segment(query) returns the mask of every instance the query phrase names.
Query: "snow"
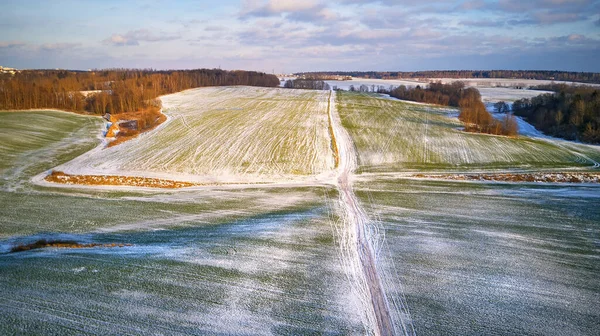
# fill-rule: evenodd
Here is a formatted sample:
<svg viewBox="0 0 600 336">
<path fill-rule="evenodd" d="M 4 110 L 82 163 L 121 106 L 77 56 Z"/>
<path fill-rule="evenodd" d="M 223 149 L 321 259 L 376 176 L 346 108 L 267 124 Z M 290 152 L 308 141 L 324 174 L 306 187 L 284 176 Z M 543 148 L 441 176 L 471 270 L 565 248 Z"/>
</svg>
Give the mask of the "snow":
<svg viewBox="0 0 600 336">
<path fill-rule="evenodd" d="M 575 162 L 583 165 L 595 162 L 593 158 L 599 155 L 599 148 L 575 144 L 574 148 L 566 146 L 564 142 L 552 142 L 541 143 L 539 138 L 520 137 L 516 138 L 469 133 L 461 131 L 461 123 L 444 109 L 433 106 L 424 106 L 413 104 L 400 104 L 388 99 L 382 99 L 371 96 L 340 93 L 343 98 L 340 104 L 343 123 L 348 126 L 357 149 L 362 172 L 377 172 L 400 171 L 427 165 L 433 168 L 437 166 L 446 167 L 492 168 L 527 167 L 559 167 L 572 166 Z M 533 135 L 537 133 L 530 127 L 526 132 Z M 526 128 L 527 124 L 521 119 L 520 126 Z"/>
<path fill-rule="evenodd" d="M 504 101 L 508 103 L 517 100 L 525 98 L 532 98 L 536 96 L 553 92 L 549 91 L 535 90 L 521 89 L 507 88 L 495 87 L 491 88 L 481 87 L 476 89 L 478 89 L 481 95 L 482 99 L 484 103 L 494 103 L 500 101 Z"/>
<path fill-rule="evenodd" d="M 340 246 L 348 276 L 353 281 L 354 287 L 366 313 L 365 327 L 373 333 L 382 335 L 395 334 L 413 335 L 415 333 L 411 318 L 406 302 L 402 300 L 396 301 L 391 306 L 385 291 L 385 285 L 391 280 L 379 271 L 377 249 L 381 242 L 381 237 L 378 233 L 378 228 L 370 219 L 353 190 L 353 178 L 358 165 L 355 146 L 350 135 L 342 125 L 339 113 L 332 113 L 331 107 L 329 113 L 340 160 L 337 174 L 338 188 L 340 194 L 339 203 L 342 210 L 342 220 L 339 230 L 341 237 Z M 332 94 L 330 107 L 335 106 L 334 97 Z M 398 283 L 399 279 L 394 277 L 393 282 Z"/>
<path fill-rule="evenodd" d="M 190 90 L 162 97 L 164 113 L 168 116 L 168 120 L 155 129 L 117 146 L 106 148 L 101 146 L 55 169 L 73 175 L 120 175 L 158 178 L 209 184 L 224 183 L 238 183 L 315 181 L 331 174 L 333 167 L 333 159 L 328 132 L 327 103 L 328 92 L 271 88 L 245 87 L 210 87 Z"/>
</svg>

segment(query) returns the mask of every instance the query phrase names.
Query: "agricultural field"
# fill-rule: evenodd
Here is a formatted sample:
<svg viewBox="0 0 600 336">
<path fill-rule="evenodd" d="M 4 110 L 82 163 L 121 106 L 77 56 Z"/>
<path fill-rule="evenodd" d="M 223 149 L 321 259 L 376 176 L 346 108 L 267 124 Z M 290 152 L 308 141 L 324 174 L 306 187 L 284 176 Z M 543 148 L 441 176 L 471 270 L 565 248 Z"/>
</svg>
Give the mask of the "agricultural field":
<svg viewBox="0 0 600 336">
<path fill-rule="evenodd" d="M 338 96 L 338 107 L 343 126 L 350 132 L 357 148 L 360 172 L 397 172 L 411 170 L 433 170 L 438 169 L 449 170 L 514 169 L 549 169 L 575 167 L 590 167 L 600 160 L 600 148 L 595 146 L 580 145 L 563 141 L 550 141 L 546 139 L 527 137 L 512 138 L 461 132 L 461 123 L 456 117 L 459 113 L 455 109 L 430 106 L 379 98 L 368 94 L 341 92 Z"/>
<path fill-rule="evenodd" d="M 517 89 L 512 88 L 492 87 L 477 87 L 481 95 L 483 103 L 494 103 L 499 101 L 503 101 L 509 103 L 513 102 L 520 99 L 526 98 L 530 99 L 539 95 L 546 94 L 550 94 L 554 92 L 548 91 L 539 90 Z"/>
<path fill-rule="evenodd" d="M 415 174 L 491 173 L 597 172 L 600 148 L 541 136 L 533 131 L 515 138 L 464 133 L 453 109 L 408 103 L 369 94 L 241 87 L 191 89 L 161 98 L 168 121 L 137 138 L 109 148 L 101 137 L 103 119 L 56 111 L 0 113 L 0 170 L 0 335 L 33 334 L 314 335 L 439 335 L 494 334 L 595 335 L 598 319 L 600 259 L 600 187 L 596 184 L 457 181 L 416 178 Z M 196 182 L 191 188 L 165 189 L 126 186 L 60 185 L 39 180 L 52 169 L 70 174 L 131 176 Z M 26 250 L 40 240 L 51 243 Z"/>
<path fill-rule="evenodd" d="M 464 133 L 460 129 L 456 110 L 379 98 L 373 95 L 343 92 L 337 94 L 340 120 L 352 137 L 356 150 L 358 164 L 353 186 L 354 192 L 367 218 L 363 219 L 377 255 L 377 269 L 397 325 L 403 325 L 400 334 L 445 335 L 494 334 L 594 335 L 600 316 L 595 308 L 600 301 L 599 268 L 596 261 L 600 256 L 597 246 L 600 241 L 600 189 L 597 184 L 574 184 L 448 181 L 412 178 L 410 172 L 492 172 L 597 171 L 600 148 L 539 136 L 539 132 L 513 138 Z"/>
<path fill-rule="evenodd" d="M 33 172 L 38 173 L 50 169 L 63 162 L 74 158 L 92 149 L 98 144 L 99 130 L 102 124 L 101 119 L 55 111 L 29 111 L 27 112 L 0 112 L 0 154 L 2 158 L 0 162 L 0 188 L 2 192 L 9 190 L 20 190 L 24 188 Z"/>
<path fill-rule="evenodd" d="M 161 97 L 164 112 L 169 119 L 158 128 L 121 145 L 108 148 L 100 148 L 57 168 L 69 174 L 95 175 L 99 174 L 162 177 L 208 183 L 284 181 L 303 176 L 312 176 L 331 171 L 334 165 L 330 139 L 327 130 L 328 122 L 327 111 L 330 93 L 321 91 L 270 89 L 254 87 L 216 87 L 189 90 L 179 93 Z"/>
<path fill-rule="evenodd" d="M 154 189 L 48 187 L 31 183 L 32 177 L 97 146 L 102 125 L 100 119 L 59 112 L 1 113 L 4 141 L 0 154 L 16 158 L 11 162 L 3 161 L 3 189 L 0 193 L 0 334 L 30 333 L 37 334 L 146 334 L 150 333 L 185 334 L 309 334 L 317 332 L 355 334 L 365 333 L 361 303 L 354 297 L 343 266 L 339 261 L 336 234 L 339 223 L 337 216 L 336 191 L 330 187 L 260 187 L 246 188 L 218 187 L 163 191 Z M 41 239 L 52 241 L 71 241 L 95 247 L 74 249 L 48 248 L 10 254 L 12 247 L 31 243 Z M 13 173 L 22 163 L 31 163 L 19 174 Z"/>
<path fill-rule="evenodd" d="M 357 177 L 355 191 L 380 236 L 379 262 L 387 284 L 388 301 L 394 303 L 404 301 L 409 310 L 416 333 L 420 335 L 438 335 L 442 329 L 444 335 L 594 335 L 597 331 L 600 314 L 597 308 L 600 301 L 599 263 L 600 221 L 600 188 L 596 185 L 557 185 L 434 181 L 391 178 Z"/>
</svg>

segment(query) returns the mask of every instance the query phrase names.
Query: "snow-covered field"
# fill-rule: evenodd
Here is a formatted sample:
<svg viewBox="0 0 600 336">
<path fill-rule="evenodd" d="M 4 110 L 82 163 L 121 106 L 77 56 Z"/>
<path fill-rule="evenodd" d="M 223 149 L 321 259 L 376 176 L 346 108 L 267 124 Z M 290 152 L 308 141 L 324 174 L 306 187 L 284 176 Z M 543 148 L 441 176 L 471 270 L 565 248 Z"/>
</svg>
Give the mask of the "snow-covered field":
<svg viewBox="0 0 600 336">
<path fill-rule="evenodd" d="M 481 95 L 482 99 L 484 103 L 493 103 L 501 101 L 511 103 L 517 100 L 525 98 L 529 99 L 543 94 L 554 93 L 550 91 L 537 90 L 519 89 L 510 88 L 494 87 L 482 87 L 478 89 Z"/>
<path fill-rule="evenodd" d="M 600 147 L 574 144 L 569 149 L 562 145 L 535 138 L 525 137 L 512 138 L 469 133 L 460 130 L 461 125 L 452 110 L 401 102 L 358 93 L 340 92 L 338 99 L 338 105 L 344 126 L 349 130 L 356 144 L 361 171 L 367 172 L 400 171 L 408 169 L 506 169 L 519 168 L 524 169 L 569 167 L 580 166 L 593 166 L 593 161 L 582 159 L 580 154 L 586 155 L 597 162 L 600 155 Z"/>
<path fill-rule="evenodd" d="M 598 244 L 600 235 L 600 190 L 599 186 L 494 184 L 375 178 L 371 176 L 359 179 L 355 184 L 355 191 L 372 221 L 376 223 L 385 239 L 379 253 L 379 262 L 388 280 L 387 292 L 390 302 L 406 300 L 417 335 L 452 335 L 596 335 L 600 315 L 597 307 L 600 299 L 600 269 Z"/>
<path fill-rule="evenodd" d="M 52 111 L 0 114 L 0 255 L 0 334 L 268 334 L 374 334 L 435 335 L 496 334 L 593 335 L 597 334 L 599 258 L 600 187 L 596 185 L 464 182 L 410 178 L 415 172 L 589 170 L 600 160 L 600 147 L 541 137 L 533 131 L 517 138 L 462 133 L 454 109 L 413 104 L 373 95 L 243 87 L 197 89 L 162 97 L 169 120 L 153 131 L 109 149 L 93 148 L 99 141 L 102 119 Z M 78 188 L 31 183 L 33 177 L 56 167 L 70 173 L 158 176 L 207 181 L 272 182 L 267 184 L 217 185 L 170 190 L 99 187 Z M 9 254 L 11 247 L 42 239 L 59 239 L 100 246 L 81 249 L 48 248 Z M 124 247 L 102 248 L 107 245 L 132 244 Z"/>
<path fill-rule="evenodd" d="M 560 83 L 582 85 L 600 86 L 600 84 L 591 84 L 572 82 L 565 82 L 548 80 L 518 79 L 487 79 L 483 78 L 479 79 L 469 78 L 460 79 L 444 78 L 433 78 L 411 79 L 398 80 L 394 79 L 387 80 L 380 79 L 353 78 L 349 80 L 340 81 L 336 80 L 325 80 L 331 87 L 335 86 L 339 89 L 348 90 L 352 84 L 357 89 L 362 85 L 367 85 L 370 89 L 373 84 L 376 88 L 383 85 L 387 90 L 391 86 L 396 87 L 402 85 L 409 87 L 414 87 L 418 85 L 424 86 L 431 82 L 441 82 L 445 84 L 451 83 L 457 81 L 462 81 L 468 86 L 474 87 L 481 91 L 490 90 L 494 93 L 501 93 L 505 96 L 511 93 L 515 93 L 518 97 L 520 95 L 518 92 L 527 92 L 520 94 L 522 95 L 539 91 L 524 89 L 516 89 L 517 86 L 527 88 L 534 86 L 555 83 Z M 512 97 L 512 100 L 521 99 Z M 522 96 L 524 99 L 526 96 Z"/>
<path fill-rule="evenodd" d="M 25 112 L 0 112 L 0 190 L 18 190 L 22 189 L 32 171 L 40 172 L 53 167 L 62 161 L 73 158 L 90 150 L 98 143 L 99 132 L 102 122 L 100 118 L 92 118 L 70 113 L 55 111 L 29 111 Z"/>
<path fill-rule="evenodd" d="M 94 175 L 106 174 L 111 175 L 143 176 L 211 183 L 222 182 L 251 182 L 287 180 L 331 172 L 334 164 L 329 140 L 327 111 L 329 92 L 248 87 L 217 87 L 194 89 L 161 97 L 164 112 L 169 119 L 158 128 L 121 145 L 108 148 L 99 148 L 57 168 L 69 174 Z"/>
<path fill-rule="evenodd" d="M 531 98 L 543 94 L 553 92 L 540 90 L 530 90 L 529 87 L 534 86 L 553 83 L 560 83 L 584 85 L 600 86 L 600 84 L 590 84 L 566 82 L 558 82 L 547 80 L 527 80 L 505 79 L 456 79 L 440 78 L 413 80 L 392 80 L 374 79 L 352 78 L 352 80 L 341 81 L 327 80 L 329 86 L 348 91 L 352 85 L 357 91 L 361 85 L 367 85 L 371 91 L 373 84 L 376 91 L 379 86 L 383 86 L 386 89 L 403 85 L 409 87 L 414 87 L 418 85 L 425 86 L 432 81 L 440 81 L 445 84 L 457 81 L 462 81 L 468 86 L 477 88 L 481 92 L 482 100 L 486 103 L 492 103 L 500 101 L 513 102 L 518 99 Z M 519 89 L 516 86 L 524 87 Z"/>
<path fill-rule="evenodd" d="M 354 86 L 357 91 L 361 85 L 367 85 L 370 91 L 374 84 L 376 90 L 379 86 L 383 86 L 385 89 L 389 89 L 390 86 L 397 87 L 403 85 L 409 87 L 414 87 L 418 85 L 423 85 L 429 82 L 422 82 L 415 80 L 395 80 L 373 79 L 355 78 L 350 79 L 352 80 L 346 80 L 342 81 L 336 80 L 326 80 L 325 82 L 329 84 L 331 88 L 336 87 L 342 90 L 349 90 L 350 86 Z"/>
<path fill-rule="evenodd" d="M 217 187 L 171 191 L 141 190 L 52 188 L 29 183 L 32 177 L 90 149 L 97 143 L 101 120 L 60 112 L 25 112 L 0 115 L 2 168 L 0 207 L 0 334 L 167 334 L 171 335 L 242 334 L 364 334 L 363 314 L 338 255 L 339 247 L 336 237 L 337 207 L 335 190 L 330 187 L 260 187 L 249 188 Z M 80 243 L 127 244 L 132 246 L 112 248 L 61 249 L 49 248 L 19 253 L 6 253 L 14 246 L 33 242 L 39 239 L 73 240 Z"/>
<path fill-rule="evenodd" d="M 600 84 L 592 84 L 576 82 L 562 81 L 547 80 L 525 79 L 493 78 L 495 79 L 483 78 L 465 78 L 461 79 L 447 78 L 436 78 L 432 79 L 427 79 L 427 81 L 439 81 L 445 84 L 457 81 L 463 81 L 466 85 L 479 88 L 506 87 L 513 87 L 518 86 L 523 87 L 527 87 L 550 84 L 554 83 L 572 85 L 572 84 L 581 85 L 600 86 Z"/>
</svg>

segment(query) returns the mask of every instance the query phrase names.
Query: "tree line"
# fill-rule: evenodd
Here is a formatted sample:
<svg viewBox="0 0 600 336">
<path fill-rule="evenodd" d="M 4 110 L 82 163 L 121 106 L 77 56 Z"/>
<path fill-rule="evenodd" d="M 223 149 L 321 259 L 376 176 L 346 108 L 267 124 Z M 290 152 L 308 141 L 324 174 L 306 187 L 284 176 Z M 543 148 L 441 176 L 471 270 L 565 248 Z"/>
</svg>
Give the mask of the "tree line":
<svg viewBox="0 0 600 336">
<path fill-rule="evenodd" d="M 556 92 L 552 94 L 544 94 L 528 99 L 523 99 L 515 101 L 512 108 L 515 115 L 522 117 L 546 134 L 571 140 L 577 140 L 589 143 L 600 144 L 600 89 L 588 86 L 553 85 L 540 87 L 542 89 L 549 89 Z"/>
<path fill-rule="evenodd" d="M 285 81 L 284 86 L 286 88 L 300 89 L 319 90 L 330 90 L 330 86 L 322 80 L 306 79 L 300 79 L 290 80 L 292 79 Z"/>
<path fill-rule="evenodd" d="M 459 120 L 463 122 L 465 126 L 465 130 L 471 132 L 513 136 L 517 134 L 518 126 L 515 118 L 511 113 L 506 113 L 504 118 L 500 120 L 495 119 L 486 109 L 481 99 L 481 95 L 477 89 L 471 87 L 467 88 L 463 82 L 458 81 L 447 84 L 442 84 L 441 82 L 431 83 L 425 88 L 418 86 L 414 88 L 407 87 L 403 85 L 389 91 L 388 94 L 393 97 L 400 99 L 447 106 L 451 106 L 460 108 Z"/>
<path fill-rule="evenodd" d="M 523 79 L 551 80 L 590 83 L 600 83 L 600 73 L 586 72 L 548 71 L 536 70 L 439 70 L 435 71 L 394 72 L 368 71 L 344 71 L 322 72 L 309 72 L 299 73 L 295 75 L 310 77 L 329 77 L 338 76 L 345 77 L 349 76 L 363 78 L 388 79 L 407 79 L 430 78 L 486 78 L 491 79 L 500 78 Z"/>
<path fill-rule="evenodd" d="M 197 87 L 212 86 L 242 85 L 274 87 L 280 85 L 277 76 L 251 71 L 228 71 L 217 69 L 175 70 L 163 71 L 130 69 L 108 69 L 88 71 L 54 70 L 25 70 L 13 75 L 7 74 L 0 74 L 0 110 L 54 108 L 72 111 L 87 112 L 98 114 L 130 112 L 142 110 L 156 105 L 156 98 L 162 95 Z"/>
</svg>

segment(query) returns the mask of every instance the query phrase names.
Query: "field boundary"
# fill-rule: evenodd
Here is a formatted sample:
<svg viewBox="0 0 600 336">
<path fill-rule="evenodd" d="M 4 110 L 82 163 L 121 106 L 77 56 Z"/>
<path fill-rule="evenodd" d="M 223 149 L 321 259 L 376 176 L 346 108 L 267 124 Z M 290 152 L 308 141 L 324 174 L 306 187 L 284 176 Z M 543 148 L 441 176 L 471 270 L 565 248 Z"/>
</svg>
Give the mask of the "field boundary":
<svg viewBox="0 0 600 336">
<path fill-rule="evenodd" d="M 332 112 L 332 97 L 333 91 L 330 91 L 329 95 L 328 106 L 328 129 L 331 140 L 331 148 L 333 152 L 334 160 L 334 169 L 337 169 L 339 166 L 339 151 L 335 134 L 333 127 Z"/>
</svg>

